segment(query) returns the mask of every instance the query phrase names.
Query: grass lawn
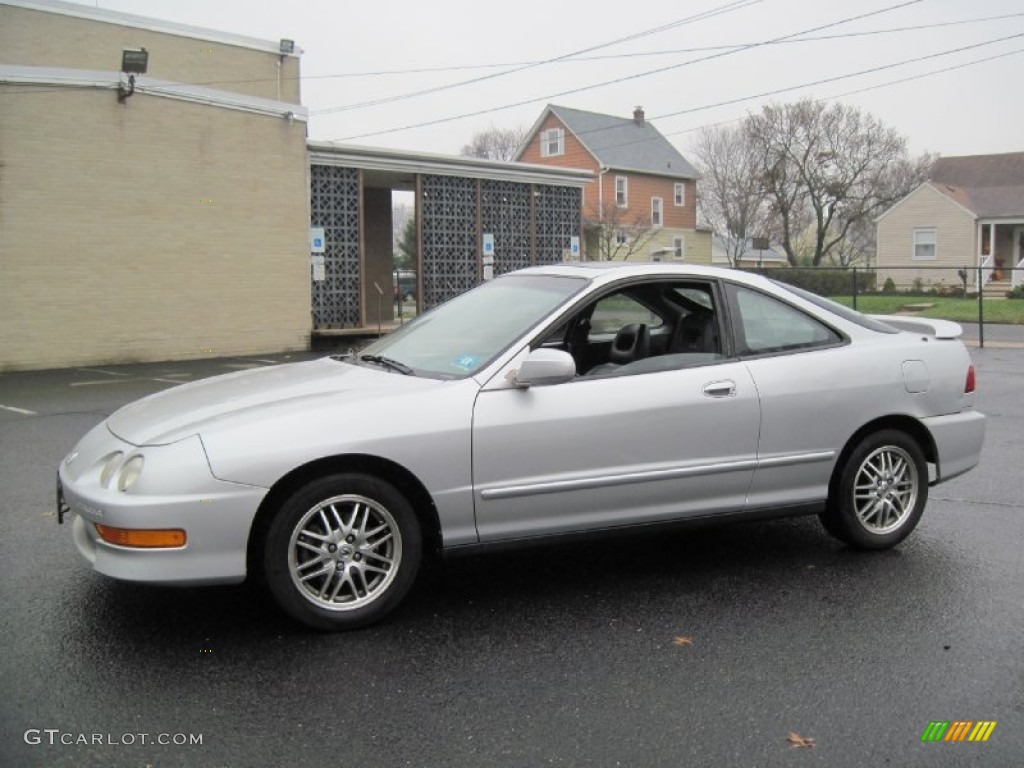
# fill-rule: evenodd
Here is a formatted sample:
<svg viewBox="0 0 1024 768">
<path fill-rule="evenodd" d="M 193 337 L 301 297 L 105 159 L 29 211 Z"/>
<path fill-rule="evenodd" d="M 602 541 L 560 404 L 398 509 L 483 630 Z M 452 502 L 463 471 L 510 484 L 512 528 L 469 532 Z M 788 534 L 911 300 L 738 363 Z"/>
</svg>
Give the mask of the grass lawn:
<svg viewBox="0 0 1024 768">
<path fill-rule="evenodd" d="M 921 316 L 963 322 L 978 322 L 978 302 L 976 298 L 952 298 L 927 296 L 887 295 L 858 296 L 857 310 L 866 314 L 896 314 L 906 305 L 933 304 L 934 306 L 916 313 Z M 1016 324 L 1024 324 L 1024 300 L 1009 299 L 984 301 L 984 322 Z M 828 297 L 844 306 L 852 306 L 852 299 L 848 296 Z"/>
</svg>

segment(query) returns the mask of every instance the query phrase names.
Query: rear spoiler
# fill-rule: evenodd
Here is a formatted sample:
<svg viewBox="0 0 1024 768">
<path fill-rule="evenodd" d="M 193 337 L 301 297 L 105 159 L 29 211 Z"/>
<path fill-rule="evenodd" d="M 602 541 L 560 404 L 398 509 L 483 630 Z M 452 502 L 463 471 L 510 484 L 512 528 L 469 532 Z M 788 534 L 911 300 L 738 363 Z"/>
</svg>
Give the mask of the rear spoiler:
<svg viewBox="0 0 1024 768">
<path fill-rule="evenodd" d="M 964 332 L 959 324 L 951 321 L 913 316 L 895 315 L 869 315 L 873 319 L 879 321 L 899 330 L 928 335 L 940 339 L 958 339 Z"/>
</svg>

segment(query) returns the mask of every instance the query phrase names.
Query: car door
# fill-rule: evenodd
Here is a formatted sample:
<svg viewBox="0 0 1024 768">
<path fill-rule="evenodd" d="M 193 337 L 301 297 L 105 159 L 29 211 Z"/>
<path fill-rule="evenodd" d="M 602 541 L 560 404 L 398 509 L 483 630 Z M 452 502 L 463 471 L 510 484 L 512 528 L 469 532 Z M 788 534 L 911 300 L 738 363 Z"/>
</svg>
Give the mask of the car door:
<svg viewBox="0 0 1024 768">
<path fill-rule="evenodd" d="M 834 462 L 847 439 L 862 422 L 856 418 L 870 409 L 857 406 L 867 398 L 884 404 L 890 393 L 868 386 L 871 371 L 878 361 L 854 352 L 837 331 L 793 305 L 751 288 L 728 284 L 727 291 L 735 324 L 737 349 L 755 382 L 761 398 L 761 430 L 758 449 L 758 465 L 747 503 L 753 509 L 811 504 L 825 500 Z"/>
<path fill-rule="evenodd" d="M 484 542 L 664 521 L 743 509 L 755 466 L 760 417 L 758 394 L 746 364 L 725 356 L 711 364 L 686 365 L 687 355 L 678 355 L 680 367 L 610 376 L 580 377 L 565 383 L 519 389 L 510 384 L 503 369 L 480 392 L 475 403 L 472 446 L 475 512 L 480 540 Z"/>
</svg>

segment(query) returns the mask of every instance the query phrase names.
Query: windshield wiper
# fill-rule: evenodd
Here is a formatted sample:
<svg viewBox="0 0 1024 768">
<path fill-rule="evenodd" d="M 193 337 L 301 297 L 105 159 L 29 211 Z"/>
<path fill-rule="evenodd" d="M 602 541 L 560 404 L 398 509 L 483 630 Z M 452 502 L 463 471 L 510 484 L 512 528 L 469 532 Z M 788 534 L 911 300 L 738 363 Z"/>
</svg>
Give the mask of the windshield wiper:
<svg viewBox="0 0 1024 768">
<path fill-rule="evenodd" d="M 359 360 L 380 365 L 402 373 L 404 375 L 414 375 L 414 370 L 410 367 L 400 362 L 384 356 L 368 354 L 359 356 Z"/>
</svg>

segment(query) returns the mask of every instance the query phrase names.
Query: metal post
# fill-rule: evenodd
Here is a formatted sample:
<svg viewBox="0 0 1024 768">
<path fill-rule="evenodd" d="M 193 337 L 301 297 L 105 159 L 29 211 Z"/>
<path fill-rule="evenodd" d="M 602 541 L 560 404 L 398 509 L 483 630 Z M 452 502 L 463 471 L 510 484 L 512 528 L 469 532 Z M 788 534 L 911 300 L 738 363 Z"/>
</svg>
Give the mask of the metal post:
<svg viewBox="0 0 1024 768">
<path fill-rule="evenodd" d="M 381 305 L 383 292 L 379 285 L 376 281 L 373 281 L 373 285 L 377 292 L 377 319 L 378 331 L 377 336 L 379 339 L 382 335 L 382 310 Z"/>
<path fill-rule="evenodd" d="M 984 322 L 983 299 L 983 267 L 979 265 L 977 269 L 978 306 L 979 334 L 979 347 L 984 349 Z"/>
<path fill-rule="evenodd" d="M 858 282 L 857 275 L 857 268 L 858 267 L 854 266 L 852 276 L 852 286 L 853 292 L 852 303 L 852 307 L 856 312 L 857 308 Z"/>
<path fill-rule="evenodd" d="M 398 310 L 398 317 L 400 326 L 404 324 L 403 312 L 404 296 L 400 280 L 400 270 L 395 269 L 394 276 L 394 283 L 396 291 Z"/>
</svg>

